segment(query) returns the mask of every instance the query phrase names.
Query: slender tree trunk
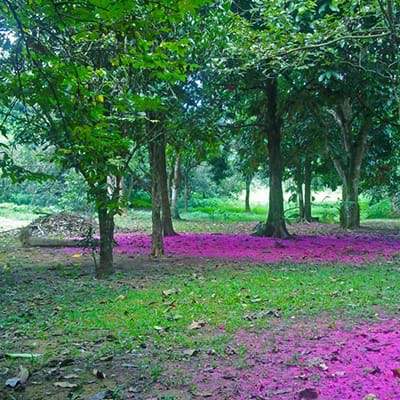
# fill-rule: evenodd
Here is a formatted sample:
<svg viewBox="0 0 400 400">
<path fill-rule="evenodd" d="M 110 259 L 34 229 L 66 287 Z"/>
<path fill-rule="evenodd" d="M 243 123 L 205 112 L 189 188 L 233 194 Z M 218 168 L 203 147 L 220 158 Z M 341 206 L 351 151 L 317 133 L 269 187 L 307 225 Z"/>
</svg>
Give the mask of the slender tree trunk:
<svg viewBox="0 0 400 400">
<path fill-rule="evenodd" d="M 152 192 L 152 244 L 151 255 L 155 257 L 159 257 L 164 254 L 163 237 L 163 233 L 161 217 L 161 201 L 159 179 L 158 170 L 156 166 L 158 157 L 157 145 L 154 141 L 150 145 L 150 156 L 151 166 L 152 186 L 151 184 Z"/>
<path fill-rule="evenodd" d="M 131 175 L 128 175 L 122 178 L 121 194 L 125 201 L 125 203 L 128 207 L 129 206 L 130 200 L 132 194 L 133 188 L 133 180 Z"/>
<path fill-rule="evenodd" d="M 185 171 L 184 176 L 184 209 L 187 214 L 189 207 L 189 202 L 190 192 L 188 175 L 187 171 Z"/>
<path fill-rule="evenodd" d="M 245 191 L 245 212 L 249 213 L 251 212 L 250 199 L 250 194 L 252 178 L 251 176 L 247 176 L 246 179 L 245 186 L 246 184 Z"/>
<path fill-rule="evenodd" d="M 174 165 L 173 178 L 171 188 L 171 205 L 172 217 L 177 220 L 181 219 L 179 212 L 178 204 L 180 187 L 181 175 L 180 155 L 181 154 L 177 153 Z"/>
<path fill-rule="evenodd" d="M 302 164 L 301 160 L 298 160 L 296 167 L 295 180 L 296 188 L 297 200 L 299 212 L 299 221 L 304 221 L 304 215 L 305 213 L 304 208 L 304 204 L 303 183 L 303 177 Z"/>
<path fill-rule="evenodd" d="M 307 156 L 305 160 L 304 173 L 304 217 L 305 221 L 310 222 L 312 222 L 312 207 L 311 194 L 312 172 L 312 168 L 311 161 Z"/>
<path fill-rule="evenodd" d="M 266 124 L 268 144 L 269 162 L 269 207 L 267 220 L 265 225 L 256 232 L 256 235 L 265 236 L 269 236 L 281 238 L 288 238 L 290 236 L 287 230 L 284 215 L 284 202 L 282 185 L 283 169 L 283 161 L 281 149 L 281 142 L 282 138 L 281 129 L 281 121 L 278 115 L 278 85 L 276 79 L 268 79 L 266 91 L 267 102 L 266 119 Z"/>
<path fill-rule="evenodd" d="M 169 197 L 168 182 L 168 178 L 166 162 L 166 150 L 165 137 L 163 133 L 157 141 L 158 156 L 156 162 L 156 169 L 158 170 L 160 190 L 161 197 L 162 219 L 163 232 L 164 236 L 170 236 L 177 235 L 173 227 L 170 204 Z"/>
<path fill-rule="evenodd" d="M 300 221 L 304 221 L 305 217 L 304 198 L 303 191 L 303 185 L 301 180 L 296 180 L 296 188 L 298 204 L 299 212 L 299 219 Z"/>
<path fill-rule="evenodd" d="M 99 263 L 96 267 L 96 278 L 103 279 L 113 274 L 114 273 L 113 256 L 114 225 L 114 215 L 106 208 L 100 205 L 97 210 L 98 216 L 100 236 L 100 259 Z"/>
</svg>

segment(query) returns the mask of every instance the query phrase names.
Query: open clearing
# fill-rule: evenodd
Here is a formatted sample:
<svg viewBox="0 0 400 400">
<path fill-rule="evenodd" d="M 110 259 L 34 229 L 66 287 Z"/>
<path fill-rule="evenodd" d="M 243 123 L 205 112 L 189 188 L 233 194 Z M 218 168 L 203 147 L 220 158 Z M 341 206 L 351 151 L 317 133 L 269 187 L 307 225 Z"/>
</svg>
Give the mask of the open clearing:
<svg viewBox="0 0 400 400">
<path fill-rule="evenodd" d="M 119 399 L 246 399 L 250 398 L 273 399 L 317 398 L 324 399 L 362 399 L 370 393 L 384 400 L 397 399 L 400 394 L 400 352 L 394 344 L 398 341 L 398 299 L 400 295 L 400 267 L 397 261 L 400 238 L 394 234 L 395 222 L 371 236 L 374 223 L 364 226 L 360 232 L 340 234 L 335 226 L 318 224 L 293 225 L 299 236 L 287 241 L 254 238 L 247 235 L 253 224 L 229 224 L 228 231 L 240 230 L 241 235 L 221 234 L 221 226 L 203 222 L 201 227 L 208 234 L 183 234 L 167 242 L 167 256 L 157 261 L 146 256 L 146 234 L 121 232 L 125 241 L 116 250 L 117 275 L 108 281 L 94 281 L 91 256 L 76 250 L 21 248 L 12 233 L 3 234 L 1 258 L 2 266 L 0 300 L 2 305 L 0 317 L 0 376 L 3 381 L 17 375 L 19 366 L 24 366 L 31 372 L 27 384 L 20 390 L 1 388 L 0 395 L 6 399 L 88 399 L 95 395 Z M 296 251 L 311 251 L 304 243 L 312 243 L 313 234 L 323 232 L 331 250 L 321 247 L 317 258 L 304 264 L 301 256 L 293 259 L 279 257 L 282 251 L 295 246 Z M 262 240 L 270 255 L 276 256 L 273 261 L 247 257 L 253 240 Z M 30 359 L 22 358 L 12 353 L 40 354 Z M 335 250 L 338 258 L 330 257 Z M 256 246 L 258 256 L 262 246 Z"/>
</svg>

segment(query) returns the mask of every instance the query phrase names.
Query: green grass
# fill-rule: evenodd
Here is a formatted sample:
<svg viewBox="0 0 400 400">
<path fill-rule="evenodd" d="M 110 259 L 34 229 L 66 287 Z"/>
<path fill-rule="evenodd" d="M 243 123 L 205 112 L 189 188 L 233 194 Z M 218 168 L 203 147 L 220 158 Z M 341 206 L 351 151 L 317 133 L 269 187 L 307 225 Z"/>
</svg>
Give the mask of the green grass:
<svg viewBox="0 0 400 400">
<path fill-rule="evenodd" d="M 39 217 L 40 215 L 53 213 L 59 211 L 55 209 L 48 207 L 36 207 L 28 205 L 19 205 L 12 203 L 0 203 L 0 217 L 5 218 L 23 221 L 30 221 Z"/>
<path fill-rule="evenodd" d="M 273 271 L 258 268 L 248 272 L 240 272 L 224 271 L 202 279 L 174 279 L 162 285 L 142 290 L 129 290 L 119 297 L 113 296 L 103 303 L 79 308 L 63 315 L 63 329 L 74 334 L 87 330 L 102 329 L 134 338 L 140 338 L 154 336 L 158 339 L 187 345 L 195 335 L 188 327 L 192 321 L 205 320 L 210 328 L 216 328 L 223 324 L 227 332 L 233 332 L 250 324 L 243 316 L 247 313 L 258 311 L 277 311 L 285 318 L 296 316 L 313 316 L 325 312 L 341 315 L 348 314 L 365 316 L 372 314 L 376 306 L 384 307 L 388 311 L 394 311 L 398 305 L 400 270 L 388 267 L 370 267 L 366 269 L 309 267 L 306 269 L 296 266 Z M 178 292 L 165 297 L 162 291 L 174 288 Z"/>
<path fill-rule="evenodd" d="M 94 341 L 111 334 L 116 342 L 105 343 L 106 347 L 129 349 L 144 343 L 155 342 L 165 347 L 172 346 L 196 347 L 224 344 L 231 334 L 238 330 L 249 326 L 268 327 L 272 317 L 250 320 L 245 317 L 259 311 L 277 313 L 285 320 L 295 317 L 316 317 L 323 313 L 340 318 L 373 316 L 377 308 L 388 313 L 397 312 L 400 295 L 400 268 L 387 264 L 357 268 L 346 266 L 327 267 L 307 266 L 281 266 L 274 269 L 255 267 L 247 271 L 227 270 L 209 273 L 202 276 L 173 277 L 142 289 L 132 289 L 129 285 L 116 288 L 113 283 L 95 282 L 86 278 L 76 278 L 80 274 L 64 274 L 62 282 L 46 286 L 41 281 L 40 286 L 19 284 L 18 293 L 7 297 L 7 291 L 14 292 L 12 285 L 1 295 L 5 314 L 0 314 L 0 325 L 3 329 L 18 326 L 19 331 L 30 337 L 46 341 L 52 340 L 53 335 L 62 333 L 63 345 L 77 341 Z M 189 325 L 194 321 L 204 321 L 207 325 L 197 330 L 190 330 Z M 20 307 L 25 301 L 29 305 L 26 309 Z M 40 306 L 35 308 L 35 301 L 39 301 Z M 174 293 L 162 293 L 172 289 Z"/>
<path fill-rule="evenodd" d="M 253 206 L 250 212 L 245 212 L 243 202 L 232 199 L 194 199 L 191 203 L 188 212 L 181 211 L 181 215 L 185 222 L 176 221 L 177 230 L 188 231 L 191 223 L 198 222 L 200 226 L 193 225 L 193 231 L 201 230 L 206 231 L 211 230 L 204 227 L 204 223 L 224 223 L 247 222 L 257 222 L 265 220 L 268 210 L 267 206 Z M 117 224 L 120 228 L 149 230 L 151 226 L 151 212 L 148 206 L 148 199 L 137 198 L 131 205 L 136 209 L 131 209 L 121 217 L 116 217 Z M 1 203 L 0 208 L 0 217 L 24 221 L 30 221 L 36 218 L 42 213 L 58 212 L 54 209 L 33 207 L 25 205 L 17 205 L 10 203 Z M 367 200 L 361 199 L 360 203 L 361 215 L 362 220 L 375 219 L 387 219 L 396 217 L 392 210 L 389 199 L 371 205 Z M 318 217 L 320 222 L 327 223 L 337 223 L 339 219 L 339 202 L 325 202 L 313 204 L 312 212 L 314 217 Z M 298 211 L 293 203 L 284 205 L 286 210 L 285 216 L 290 220 L 295 221 L 298 217 Z"/>
<path fill-rule="evenodd" d="M 195 219 L 202 220 L 206 219 L 212 221 L 234 222 L 259 221 L 265 218 L 267 211 L 267 207 L 261 206 L 253 206 L 250 212 L 245 212 L 244 203 L 237 200 L 229 199 L 221 199 L 214 198 L 210 199 L 197 199 L 193 200 L 185 217 L 189 219 Z"/>
</svg>

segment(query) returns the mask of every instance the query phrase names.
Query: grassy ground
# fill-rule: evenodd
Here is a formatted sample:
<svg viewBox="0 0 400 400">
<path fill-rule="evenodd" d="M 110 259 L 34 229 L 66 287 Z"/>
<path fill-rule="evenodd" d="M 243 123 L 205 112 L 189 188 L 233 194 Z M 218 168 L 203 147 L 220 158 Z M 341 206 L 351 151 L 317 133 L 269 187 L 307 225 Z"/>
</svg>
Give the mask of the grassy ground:
<svg viewBox="0 0 400 400">
<path fill-rule="evenodd" d="M 233 199 L 193 199 L 187 212 L 181 211 L 182 220 L 175 223 L 178 231 L 226 231 L 226 224 L 235 224 L 264 221 L 268 210 L 266 206 L 253 205 L 251 212 L 244 212 L 244 203 Z M 0 230 L 6 230 L 19 227 L 46 213 L 58 212 L 56 209 L 33 207 L 26 205 L 17 205 L 9 203 L 0 203 Z M 140 208 L 132 209 L 116 218 L 118 228 L 133 231 L 149 231 L 151 226 L 150 204 L 147 199 L 134 202 Z M 377 220 L 387 220 L 395 218 L 389 200 L 384 200 L 372 205 L 365 199 L 361 199 L 360 204 L 362 221 Z M 339 203 L 328 201 L 322 203 L 314 203 L 313 208 L 313 216 L 323 223 L 337 223 L 339 216 Z M 296 206 L 292 203 L 285 205 L 285 215 L 289 221 L 295 222 L 298 218 Z"/>
<path fill-rule="evenodd" d="M 31 376 L 24 391 L 0 389 L 0 398 L 19 399 L 85 399 L 105 389 L 113 390 L 113 398 L 140 399 L 182 399 L 195 397 L 196 389 L 191 383 L 191 372 L 204 362 L 217 362 L 222 358 L 232 356 L 230 347 L 233 334 L 241 329 L 262 330 L 306 319 L 314 321 L 319 318 L 355 320 L 373 318 L 379 314 L 396 314 L 398 310 L 400 267 L 396 261 L 365 266 L 334 265 L 328 266 L 282 264 L 273 266 L 172 258 L 153 260 L 143 257 L 116 257 L 118 272 L 112 279 L 102 282 L 93 280 L 93 268 L 89 257 L 65 254 L 56 250 L 20 249 L 13 237 L 4 236 L 1 249 L 0 305 L 0 381 L 15 375 L 20 365 L 28 367 Z M 187 230 L 203 230 L 248 229 L 249 224 L 226 224 L 204 221 L 193 224 L 187 221 L 178 226 Z M 40 353 L 35 359 L 10 358 L 7 353 Z M 108 376 L 104 379 L 93 376 L 93 369 L 101 370 Z M 242 349 L 235 349 L 236 362 L 240 362 Z M 71 387 L 60 388 L 53 385 L 58 382 L 68 383 Z M 138 229 L 146 226 L 146 215 Z"/>
<path fill-rule="evenodd" d="M 94 281 L 92 259 L 77 254 L 69 255 L 57 250 L 22 249 L 13 234 L 2 234 L 0 242 L 0 399 L 89 399 L 92 395 L 109 389 L 113 399 L 181 399 L 202 398 L 192 383 L 192 377 L 201 365 L 218 363 L 223 358 L 234 357 L 232 362 L 240 364 L 244 349 L 232 349 L 232 336 L 241 329 L 260 331 L 308 320 L 314 322 L 319 319 L 357 321 L 361 319 L 372 319 L 381 314 L 398 315 L 400 265 L 395 261 L 363 266 L 339 265 L 324 266 L 283 264 L 279 265 L 250 265 L 245 263 L 166 257 L 160 260 L 120 255 L 116 257 L 117 274 L 108 281 Z M 265 209 L 256 210 L 249 216 L 239 210 L 225 208 L 225 217 L 206 218 L 212 209 L 183 214 L 184 220 L 175 223 L 177 231 L 250 232 L 255 220 L 264 219 Z M 149 211 L 131 211 L 116 220 L 119 229 L 148 232 L 151 224 Z M 20 365 L 27 367 L 31 375 L 24 390 L 5 389 L 3 384 L 7 379 L 16 375 Z M 0 207 L 0 215 L 25 223 L 38 215 L 31 210 L 8 206 Z M 394 220 L 373 220 L 364 229 L 398 232 L 399 222 Z M 338 231 L 338 226 L 320 226 L 313 234 Z M 11 353 L 41 354 L 33 359 L 14 357 Z M 306 234 L 310 228 L 293 225 L 288 229 Z M 94 373 L 94 368 L 106 375 Z"/>
</svg>

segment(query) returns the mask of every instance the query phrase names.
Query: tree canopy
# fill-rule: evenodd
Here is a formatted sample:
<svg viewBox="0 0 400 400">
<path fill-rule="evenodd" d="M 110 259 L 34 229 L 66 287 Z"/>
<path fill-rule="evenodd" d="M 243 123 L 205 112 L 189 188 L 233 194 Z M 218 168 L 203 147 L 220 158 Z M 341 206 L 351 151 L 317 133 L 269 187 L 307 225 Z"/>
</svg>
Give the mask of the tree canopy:
<svg viewBox="0 0 400 400">
<path fill-rule="evenodd" d="M 195 0 L 119 1 L 93 0 L 61 2 L 49 0 L 2 0 L 0 7 L 0 93 L 2 174 L 16 181 L 54 179 L 56 174 L 74 172 L 82 181 L 89 200 L 98 212 L 100 228 L 100 261 L 96 276 L 103 277 L 113 273 L 112 253 L 115 217 L 128 204 L 131 192 L 151 192 L 153 216 L 153 255 L 163 254 L 163 236 L 174 235 L 173 218 L 179 218 L 179 197 L 184 196 L 186 205 L 195 168 L 206 164 L 212 180 L 218 184 L 230 176 L 243 182 L 249 197 L 250 183 L 256 175 L 270 186 L 266 223 L 259 225 L 256 234 L 286 238 L 290 236 L 285 221 L 283 182 L 291 179 L 301 219 L 312 221 L 312 187 L 317 175 L 330 186 L 342 186 L 341 223 L 344 228 L 358 227 L 360 218 L 359 192 L 395 194 L 398 169 L 397 147 L 400 127 L 399 52 L 400 4 L 395 0 L 380 0 L 220 1 Z M 21 146 L 27 146 L 46 161 L 50 168 L 25 162 L 14 155 Z"/>
</svg>

